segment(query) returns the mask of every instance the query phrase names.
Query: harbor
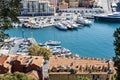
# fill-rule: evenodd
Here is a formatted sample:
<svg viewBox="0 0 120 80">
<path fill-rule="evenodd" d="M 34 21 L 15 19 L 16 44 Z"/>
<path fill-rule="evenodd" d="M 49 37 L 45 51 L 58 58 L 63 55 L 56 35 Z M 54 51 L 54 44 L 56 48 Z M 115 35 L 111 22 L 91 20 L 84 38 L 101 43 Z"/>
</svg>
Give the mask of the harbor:
<svg viewBox="0 0 120 80">
<path fill-rule="evenodd" d="M 89 20 L 85 18 L 83 18 L 81 14 L 70 13 L 66 13 L 58 14 L 56 12 L 56 16 L 49 16 L 45 17 L 47 16 L 37 17 L 18 17 L 19 19 L 19 23 L 13 23 L 12 26 L 15 27 L 20 27 L 31 28 L 36 29 L 43 28 L 51 26 L 56 26 L 57 28 L 62 30 L 73 29 L 81 26 L 88 25 L 92 24 L 93 23 Z"/>
<path fill-rule="evenodd" d="M 80 55 L 81 56 L 93 57 L 106 58 L 112 58 L 114 55 L 114 48 L 113 43 L 114 39 L 113 38 L 113 34 L 115 29 L 120 26 L 120 24 L 118 23 L 99 22 L 92 20 L 91 19 L 92 23 L 90 26 L 81 27 L 77 29 L 71 30 L 62 30 L 62 31 L 51 26 L 50 28 L 50 26 L 46 28 L 39 29 L 23 28 L 22 27 L 14 28 L 10 29 L 5 31 L 6 34 L 7 32 L 10 36 L 11 37 L 23 37 L 23 29 L 24 31 L 24 37 L 26 38 L 30 37 L 34 37 L 38 44 L 39 43 L 43 43 L 50 40 L 56 41 L 60 41 L 62 44 L 60 45 L 68 49 L 73 53 L 76 53 Z"/>
</svg>

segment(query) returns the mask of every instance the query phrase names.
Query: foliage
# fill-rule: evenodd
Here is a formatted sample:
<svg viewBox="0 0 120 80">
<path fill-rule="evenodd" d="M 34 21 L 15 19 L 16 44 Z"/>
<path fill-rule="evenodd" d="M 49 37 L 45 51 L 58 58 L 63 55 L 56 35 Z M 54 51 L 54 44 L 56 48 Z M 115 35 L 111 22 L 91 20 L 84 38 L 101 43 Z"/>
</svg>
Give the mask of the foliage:
<svg viewBox="0 0 120 80">
<path fill-rule="evenodd" d="M 111 78 L 111 80 L 116 80 L 116 75 L 113 74 Z"/>
<path fill-rule="evenodd" d="M 3 31 L 0 31 L 0 42 L 1 42 L 5 41 L 3 40 L 9 37 L 9 35 L 4 33 Z"/>
<path fill-rule="evenodd" d="M 0 3 L 0 25 L 1 27 L 0 28 L 3 29 L 9 29 L 7 28 L 11 27 L 11 22 L 15 22 L 19 20 L 18 19 L 17 17 L 19 13 L 20 7 L 20 1 L 22 0 L 1 0 Z"/>
<path fill-rule="evenodd" d="M 29 55 L 38 56 L 43 56 L 45 60 L 49 60 L 49 59 L 52 55 L 50 49 L 39 47 L 41 46 L 36 45 L 32 45 L 28 48 L 29 54 Z"/>
<path fill-rule="evenodd" d="M 90 80 L 88 77 L 80 76 L 78 76 L 77 80 Z"/>
<path fill-rule="evenodd" d="M 28 48 L 29 54 L 30 55 L 38 56 L 40 52 L 38 51 L 40 51 L 40 47 L 37 45 L 32 45 Z"/>
<path fill-rule="evenodd" d="M 0 42 L 3 41 L 6 36 L 8 37 L 8 35 L 3 32 L 5 30 L 9 28 L 11 28 L 11 23 L 13 22 L 17 22 L 18 20 L 17 16 L 18 16 L 19 11 L 20 7 L 20 1 L 22 0 L 0 0 Z"/>
<path fill-rule="evenodd" d="M 117 28 L 115 32 L 114 33 L 115 42 L 114 40 L 115 52 L 115 57 L 113 58 L 115 67 L 116 67 L 117 72 L 117 76 L 116 80 L 120 80 L 120 28 Z"/>
<path fill-rule="evenodd" d="M 16 73 L 7 73 L 0 77 L 0 80 L 35 80 L 35 79 L 31 77 L 26 75 L 26 74 L 18 72 L 14 72 Z"/>
</svg>

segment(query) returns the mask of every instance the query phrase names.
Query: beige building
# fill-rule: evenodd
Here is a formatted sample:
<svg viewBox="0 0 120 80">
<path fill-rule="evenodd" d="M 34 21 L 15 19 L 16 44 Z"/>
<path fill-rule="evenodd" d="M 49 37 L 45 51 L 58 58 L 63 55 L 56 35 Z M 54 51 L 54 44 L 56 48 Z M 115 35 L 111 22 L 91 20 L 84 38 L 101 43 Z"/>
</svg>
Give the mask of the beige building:
<svg viewBox="0 0 120 80">
<path fill-rule="evenodd" d="M 69 0 L 69 7 L 75 7 L 73 8 L 78 7 L 79 7 L 79 0 Z"/>
<path fill-rule="evenodd" d="M 68 7 L 68 3 L 63 0 L 63 1 L 59 3 L 59 9 L 67 9 Z"/>
</svg>

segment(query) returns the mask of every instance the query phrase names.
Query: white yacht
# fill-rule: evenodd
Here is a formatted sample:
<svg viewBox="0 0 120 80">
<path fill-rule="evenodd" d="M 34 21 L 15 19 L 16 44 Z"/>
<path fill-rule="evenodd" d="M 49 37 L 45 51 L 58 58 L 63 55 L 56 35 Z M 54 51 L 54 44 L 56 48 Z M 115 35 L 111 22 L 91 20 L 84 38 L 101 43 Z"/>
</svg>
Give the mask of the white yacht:
<svg viewBox="0 0 120 80">
<path fill-rule="evenodd" d="M 70 50 L 60 46 L 56 46 L 52 48 L 51 49 L 51 50 L 54 56 L 55 55 L 70 55 L 71 53 L 71 51 Z"/>
<path fill-rule="evenodd" d="M 35 28 L 36 29 L 41 28 L 40 23 L 39 22 L 35 22 L 31 27 L 31 28 Z"/>
<path fill-rule="evenodd" d="M 69 29 L 72 29 L 73 28 L 68 22 L 65 21 L 61 23 Z"/>
<path fill-rule="evenodd" d="M 92 21 L 89 20 L 82 17 L 78 17 L 76 21 L 77 23 L 85 25 L 89 25 L 92 24 Z"/>
<path fill-rule="evenodd" d="M 56 28 L 60 29 L 61 30 L 67 30 L 67 27 L 61 23 L 60 22 L 56 24 Z"/>
<path fill-rule="evenodd" d="M 44 43 L 47 45 L 51 45 L 55 46 L 56 45 L 60 45 L 62 43 L 60 41 L 56 41 L 50 40 Z"/>
<path fill-rule="evenodd" d="M 71 21 L 67 21 L 69 25 L 70 24 L 73 28 L 78 28 L 78 25 Z"/>
<path fill-rule="evenodd" d="M 110 22 L 119 23 L 120 23 L 120 12 L 112 12 L 114 13 L 107 14 L 95 15 L 94 17 L 95 21 Z"/>
<path fill-rule="evenodd" d="M 13 21 L 12 26 L 13 27 L 18 27 L 20 25 L 18 23 L 14 23 Z"/>
</svg>

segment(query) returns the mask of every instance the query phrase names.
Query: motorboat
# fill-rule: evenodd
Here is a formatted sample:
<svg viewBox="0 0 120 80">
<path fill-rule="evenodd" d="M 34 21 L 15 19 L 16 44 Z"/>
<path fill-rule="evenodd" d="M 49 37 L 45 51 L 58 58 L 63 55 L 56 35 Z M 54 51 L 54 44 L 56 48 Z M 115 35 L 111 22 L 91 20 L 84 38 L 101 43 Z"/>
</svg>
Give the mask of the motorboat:
<svg viewBox="0 0 120 80">
<path fill-rule="evenodd" d="M 57 28 L 61 30 L 67 30 L 67 27 L 61 23 L 57 23 L 56 25 L 56 29 Z"/>
<path fill-rule="evenodd" d="M 69 29 L 73 29 L 73 28 L 69 23 L 64 21 L 64 22 L 61 23 Z"/>
<path fill-rule="evenodd" d="M 30 27 L 36 29 L 41 28 L 40 25 L 40 23 L 38 22 L 36 22 Z"/>
<path fill-rule="evenodd" d="M 29 28 L 33 25 L 29 25 L 31 24 L 27 21 L 24 21 L 23 26 L 23 27 L 28 28 Z"/>
<path fill-rule="evenodd" d="M 56 46 L 52 48 L 51 47 L 51 51 L 53 55 L 70 55 L 71 53 L 71 51 L 70 50 L 60 46 Z"/>
<path fill-rule="evenodd" d="M 118 22 L 119 24 L 120 20 L 120 12 L 114 12 L 109 14 L 105 14 L 95 15 L 94 17 L 95 21 L 99 21 L 108 22 Z"/>
<path fill-rule="evenodd" d="M 46 42 L 43 44 L 49 45 L 53 45 L 54 46 L 62 44 L 60 43 L 62 42 L 50 40 Z"/>
<path fill-rule="evenodd" d="M 76 21 L 77 23 L 85 25 L 91 25 L 92 23 L 93 22 L 89 20 L 82 17 L 78 17 Z"/>
<path fill-rule="evenodd" d="M 69 24 L 74 28 L 78 28 L 78 25 L 74 23 L 71 21 L 67 21 L 68 25 Z"/>
<path fill-rule="evenodd" d="M 20 25 L 18 23 L 14 23 L 13 21 L 12 26 L 13 27 L 18 27 Z"/>
</svg>

